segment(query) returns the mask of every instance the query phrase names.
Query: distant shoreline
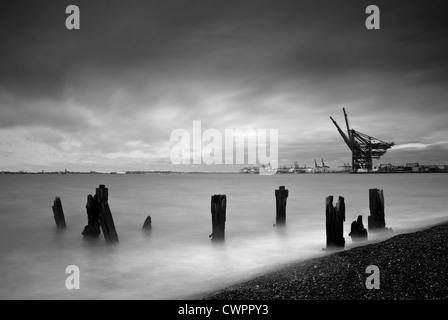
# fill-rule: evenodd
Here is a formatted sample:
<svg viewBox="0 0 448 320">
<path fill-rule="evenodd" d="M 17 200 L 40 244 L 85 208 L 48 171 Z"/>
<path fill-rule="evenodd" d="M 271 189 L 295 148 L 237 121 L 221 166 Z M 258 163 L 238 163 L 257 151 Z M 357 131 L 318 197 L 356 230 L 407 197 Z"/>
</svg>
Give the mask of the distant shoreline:
<svg viewBox="0 0 448 320">
<path fill-rule="evenodd" d="M 249 175 L 261 175 L 254 173 L 228 172 L 187 172 L 165 171 L 159 171 L 135 172 L 133 171 L 124 173 L 108 172 L 41 172 L 19 172 L 1 171 L 0 175 L 4 174 L 5 175 L 96 175 L 134 175 L 157 174 L 226 174 Z M 416 175 L 423 174 L 444 174 L 448 173 L 448 171 L 432 172 L 359 172 L 355 173 L 342 171 L 331 171 L 333 172 L 309 173 L 277 173 L 272 175 L 314 175 L 343 174 L 366 175 L 390 175 L 395 174 L 399 175 L 408 174 Z M 266 176 L 265 174 L 260 176 Z"/>
<path fill-rule="evenodd" d="M 342 300 L 346 299 L 354 300 L 433 299 L 448 299 L 448 245 L 448 221 L 415 232 L 400 234 L 380 242 L 364 245 L 347 250 L 334 253 L 321 257 L 286 265 L 275 271 L 257 277 L 251 280 L 231 286 L 225 289 L 195 297 L 199 299 L 224 300 L 269 300 L 273 299 L 288 300 Z M 365 272 L 368 265 L 376 265 L 380 271 L 380 289 L 374 289 L 368 290 L 365 283 L 368 276 Z"/>
<path fill-rule="evenodd" d="M 156 174 L 241 174 L 238 172 L 187 172 L 165 171 L 131 171 L 122 173 L 112 172 L 53 172 L 18 172 L 2 171 L 0 174 L 15 175 L 91 175 L 95 174 L 106 175 L 133 175 Z"/>
</svg>

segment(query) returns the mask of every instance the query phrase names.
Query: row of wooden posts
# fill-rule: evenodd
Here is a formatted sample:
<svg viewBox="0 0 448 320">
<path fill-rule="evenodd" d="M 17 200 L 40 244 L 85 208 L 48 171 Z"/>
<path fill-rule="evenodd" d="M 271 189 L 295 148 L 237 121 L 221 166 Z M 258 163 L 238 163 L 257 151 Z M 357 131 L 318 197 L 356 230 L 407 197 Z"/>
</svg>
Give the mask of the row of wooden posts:
<svg viewBox="0 0 448 320">
<path fill-rule="evenodd" d="M 88 223 L 81 234 L 86 238 L 98 238 L 102 232 L 107 242 L 112 243 L 118 242 L 118 237 L 108 202 L 108 189 L 103 185 L 99 185 L 94 196 L 88 194 L 86 207 Z M 333 205 L 333 196 L 326 197 L 326 244 L 327 248 L 344 248 L 345 244 L 343 226 L 345 219 L 345 201 L 344 197 L 339 197 L 336 206 Z M 227 201 L 226 195 L 212 195 L 211 202 L 212 234 L 209 236 L 213 242 L 223 242 L 225 238 L 226 207 Z M 384 200 L 383 190 L 377 189 L 369 189 L 369 198 L 370 216 L 368 216 L 368 228 L 369 232 L 381 231 L 387 229 L 385 223 Z M 284 227 L 286 224 L 286 208 L 289 192 L 284 186 L 280 186 L 278 190 L 275 190 L 276 206 L 276 227 Z M 349 235 L 353 241 L 367 240 L 368 234 L 362 222 L 362 217 L 360 214 L 357 220 L 352 222 Z M 66 229 L 66 224 L 61 201 L 59 197 L 54 200 L 53 211 L 57 229 Z M 144 230 L 150 230 L 152 226 L 152 221 L 149 215 L 145 221 L 143 227 Z"/>
</svg>

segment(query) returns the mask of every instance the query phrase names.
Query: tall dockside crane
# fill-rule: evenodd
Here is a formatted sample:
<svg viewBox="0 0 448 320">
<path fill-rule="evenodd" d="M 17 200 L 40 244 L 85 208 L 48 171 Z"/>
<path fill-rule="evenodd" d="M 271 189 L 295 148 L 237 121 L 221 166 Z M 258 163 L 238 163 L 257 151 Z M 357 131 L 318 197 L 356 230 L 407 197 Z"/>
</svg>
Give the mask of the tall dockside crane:
<svg viewBox="0 0 448 320">
<path fill-rule="evenodd" d="M 364 169 L 369 172 L 371 172 L 373 167 L 373 160 L 379 159 L 385 154 L 387 150 L 394 146 L 394 142 L 389 143 L 365 134 L 350 128 L 345 108 L 343 110 L 347 131 L 347 136 L 332 117 L 330 118 L 334 124 L 352 153 L 352 172 L 356 172 L 360 169 Z"/>
<path fill-rule="evenodd" d="M 325 173 L 329 171 L 328 170 L 330 167 L 325 164 L 323 158 L 321 158 L 322 162 L 322 166 L 323 170 Z"/>
</svg>

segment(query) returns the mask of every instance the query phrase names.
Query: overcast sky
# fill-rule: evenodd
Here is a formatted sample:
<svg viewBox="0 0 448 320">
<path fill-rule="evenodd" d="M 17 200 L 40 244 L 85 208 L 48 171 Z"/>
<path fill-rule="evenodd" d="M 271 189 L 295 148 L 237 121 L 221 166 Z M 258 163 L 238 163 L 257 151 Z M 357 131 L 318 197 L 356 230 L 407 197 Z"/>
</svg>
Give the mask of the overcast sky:
<svg viewBox="0 0 448 320">
<path fill-rule="evenodd" d="M 448 164 L 448 32 L 446 13 L 442 8 L 443 1 L 337 1 L 249 0 L 48 1 L 0 1 L 0 170 L 87 170 L 110 171 L 133 170 L 229 170 L 233 167 L 176 167 L 170 163 L 170 133 L 177 128 L 192 130 L 193 121 L 201 121 L 203 130 L 210 128 L 279 129 L 279 164 L 297 162 L 309 165 L 322 157 L 333 169 L 351 160 L 350 152 L 328 117 L 332 116 L 343 126 L 342 106 L 346 108 L 352 128 L 386 141 L 393 141 L 397 144 L 379 163 L 399 163 L 411 162 Z M 65 7 L 71 4 L 79 5 L 81 13 L 81 30 L 67 30 Z M 381 30 L 367 30 L 365 9 L 370 4 L 377 4 L 381 12 Z"/>
</svg>

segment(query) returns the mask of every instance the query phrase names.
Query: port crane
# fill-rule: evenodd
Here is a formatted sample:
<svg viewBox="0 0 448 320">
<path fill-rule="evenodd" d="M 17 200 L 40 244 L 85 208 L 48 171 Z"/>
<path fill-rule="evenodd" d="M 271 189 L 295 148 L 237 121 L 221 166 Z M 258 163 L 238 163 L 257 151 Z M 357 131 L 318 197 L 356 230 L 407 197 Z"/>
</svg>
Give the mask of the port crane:
<svg viewBox="0 0 448 320">
<path fill-rule="evenodd" d="M 324 172 L 328 172 L 328 170 L 330 167 L 326 165 L 325 164 L 323 158 L 321 158 L 322 163 L 322 167 Z"/>
<path fill-rule="evenodd" d="M 351 170 L 351 165 L 348 163 L 344 163 L 343 166 L 339 166 L 339 167 L 344 169 L 342 170 L 345 172 L 350 172 Z"/>
<path fill-rule="evenodd" d="M 347 130 L 347 134 L 342 130 L 335 120 L 331 116 L 330 118 L 334 124 L 352 153 L 352 172 L 356 172 L 361 168 L 371 173 L 373 166 L 373 160 L 378 159 L 385 154 L 387 150 L 394 146 L 394 142 L 386 142 L 350 128 L 347 115 L 344 107 L 343 110 Z"/>
<path fill-rule="evenodd" d="M 315 163 L 315 173 L 319 173 L 322 172 L 322 167 L 318 165 L 316 159 L 314 159 Z"/>
</svg>

